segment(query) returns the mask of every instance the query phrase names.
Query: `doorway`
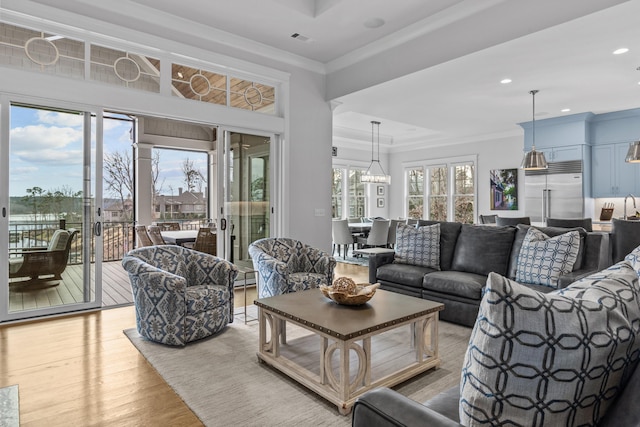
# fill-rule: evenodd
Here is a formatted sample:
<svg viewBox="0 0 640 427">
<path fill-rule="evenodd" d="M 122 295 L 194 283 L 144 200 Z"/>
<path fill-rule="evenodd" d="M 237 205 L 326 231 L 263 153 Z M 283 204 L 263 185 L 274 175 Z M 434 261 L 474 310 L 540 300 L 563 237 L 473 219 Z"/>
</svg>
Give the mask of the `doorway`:
<svg viewBox="0 0 640 427">
<path fill-rule="evenodd" d="M 93 171 L 102 166 L 97 154 L 96 128 L 102 128 L 102 115 L 95 112 L 14 103 L 9 103 L 8 116 L 3 115 L 1 124 L 8 125 L 9 136 L 4 135 L 2 166 L 8 169 L 7 179 L 8 197 L 3 201 L 2 220 L 5 231 L 2 240 L 6 241 L 9 253 L 8 266 L 1 266 L 6 278 L 3 282 L 0 303 L 0 321 L 22 319 L 101 306 L 101 282 L 98 274 L 102 252 L 100 248 L 102 240 L 97 225 L 100 221 L 95 208 L 101 201 L 101 185 Z"/>
</svg>

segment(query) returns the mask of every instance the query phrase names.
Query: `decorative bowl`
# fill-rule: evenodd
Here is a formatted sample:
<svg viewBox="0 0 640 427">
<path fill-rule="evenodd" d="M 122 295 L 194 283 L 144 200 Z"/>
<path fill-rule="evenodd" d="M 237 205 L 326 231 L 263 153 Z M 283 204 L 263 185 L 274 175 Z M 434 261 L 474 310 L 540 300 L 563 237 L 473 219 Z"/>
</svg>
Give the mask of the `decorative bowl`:
<svg viewBox="0 0 640 427">
<path fill-rule="evenodd" d="M 341 290 L 334 290 L 332 286 L 321 285 L 320 289 L 324 296 L 341 305 L 349 305 L 353 306 L 362 305 L 369 301 L 374 295 L 379 284 L 370 285 L 368 284 L 358 284 L 355 289 L 355 293 L 351 294 Z"/>
</svg>

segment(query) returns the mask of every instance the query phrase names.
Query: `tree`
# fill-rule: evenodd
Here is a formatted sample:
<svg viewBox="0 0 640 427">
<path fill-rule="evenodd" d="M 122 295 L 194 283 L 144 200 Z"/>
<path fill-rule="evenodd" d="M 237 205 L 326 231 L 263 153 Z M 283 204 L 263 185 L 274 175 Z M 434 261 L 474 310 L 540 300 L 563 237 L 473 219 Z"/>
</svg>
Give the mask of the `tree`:
<svg viewBox="0 0 640 427">
<path fill-rule="evenodd" d="M 34 216 L 34 221 L 38 220 L 37 214 L 39 213 L 43 214 L 39 210 L 39 206 L 40 198 L 45 191 L 40 187 L 34 186 L 36 187 L 26 189 L 27 195 L 23 197 L 23 201 L 32 207 L 32 213 Z"/>
<path fill-rule="evenodd" d="M 104 159 L 104 179 L 106 186 L 106 190 L 119 199 L 124 209 L 125 202 L 130 195 L 134 194 L 133 162 L 129 151 L 106 153 Z M 162 191 L 162 182 L 158 188 L 160 152 L 154 149 L 152 160 L 152 176 L 153 194 L 155 195 Z M 126 218 L 130 218 L 131 212 L 123 212 Z"/>
<path fill-rule="evenodd" d="M 182 170 L 184 175 L 184 180 L 186 187 L 188 191 L 193 192 L 197 187 L 199 192 L 203 191 L 202 190 L 202 186 L 205 180 L 203 173 L 195 167 L 195 163 L 187 157 L 183 162 L 182 166 Z"/>
</svg>

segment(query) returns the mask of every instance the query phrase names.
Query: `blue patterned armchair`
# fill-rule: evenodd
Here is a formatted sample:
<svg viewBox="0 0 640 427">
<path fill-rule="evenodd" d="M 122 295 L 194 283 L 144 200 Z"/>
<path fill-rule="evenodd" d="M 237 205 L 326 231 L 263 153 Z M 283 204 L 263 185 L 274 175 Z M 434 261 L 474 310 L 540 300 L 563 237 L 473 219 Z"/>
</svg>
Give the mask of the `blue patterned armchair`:
<svg viewBox="0 0 640 427">
<path fill-rule="evenodd" d="M 224 259 L 175 245 L 164 245 L 138 248 L 129 252 L 123 259 L 122 264 L 129 275 L 134 298 L 137 329 L 140 335 L 152 341 L 170 345 L 184 345 L 188 342 L 207 337 L 221 330 L 229 323 L 233 322 L 233 291 L 234 281 L 238 273 L 237 267 Z"/>
<path fill-rule="evenodd" d="M 249 247 L 249 254 L 252 259 L 254 267 L 259 276 L 259 297 L 263 298 L 307 289 L 316 288 L 321 284 L 328 285 L 332 284 L 336 260 L 327 253 L 296 240 L 288 238 L 265 238 L 253 242 Z"/>
</svg>

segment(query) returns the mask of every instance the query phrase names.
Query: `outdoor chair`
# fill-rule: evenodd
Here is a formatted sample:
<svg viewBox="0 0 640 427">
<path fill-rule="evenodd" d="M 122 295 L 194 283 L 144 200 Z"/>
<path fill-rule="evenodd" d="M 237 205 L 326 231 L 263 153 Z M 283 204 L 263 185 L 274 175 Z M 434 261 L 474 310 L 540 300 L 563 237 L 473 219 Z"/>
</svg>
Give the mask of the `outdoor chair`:
<svg viewBox="0 0 640 427">
<path fill-rule="evenodd" d="M 52 280 L 62 280 L 61 275 L 66 268 L 72 243 L 78 231 L 74 229 L 65 230 L 57 229 L 53 234 L 47 247 L 42 247 L 26 248 L 10 253 L 9 264 L 9 278 L 28 278 L 32 281 L 39 280 L 47 281 Z"/>
<path fill-rule="evenodd" d="M 197 251 L 207 253 L 213 255 L 217 255 L 216 238 L 216 234 L 213 234 L 211 228 L 205 227 L 201 227 L 198 232 L 195 242 L 192 248 Z"/>
<path fill-rule="evenodd" d="M 159 226 L 155 225 L 150 225 L 148 226 L 147 227 L 147 231 L 150 239 L 154 246 L 155 245 L 166 245 L 166 243 L 163 238 L 161 234 L 161 230 Z"/>
<path fill-rule="evenodd" d="M 161 231 L 177 231 L 181 229 L 180 224 L 181 223 L 175 222 L 161 222 L 163 223 L 158 223 L 155 225 L 159 226 Z"/>
<path fill-rule="evenodd" d="M 135 232 L 138 239 L 139 247 L 150 246 L 154 245 L 150 238 L 147 231 L 146 226 L 142 225 L 136 225 L 135 228 Z"/>
<path fill-rule="evenodd" d="M 233 286 L 238 272 L 237 267 L 226 260 L 207 254 L 175 245 L 165 245 L 139 248 L 131 251 L 123 258 L 122 265 L 129 275 L 134 301 L 138 334 L 147 339 L 159 343 L 176 346 L 207 337 L 220 331 L 229 323 L 233 322 L 234 300 Z"/>
<path fill-rule="evenodd" d="M 332 285 L 336 260 L 329 254 L 319 249 L 314 248 L 297 240 L 286 238 L 265 238 L 254 241 L 248 248 L 249 254 L 253 261 L 254 269 L 258 272 L 259 282 L 259 298 L 267 297 L 315 288 L 321 285 Z"/>
</svg>

